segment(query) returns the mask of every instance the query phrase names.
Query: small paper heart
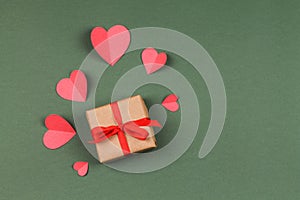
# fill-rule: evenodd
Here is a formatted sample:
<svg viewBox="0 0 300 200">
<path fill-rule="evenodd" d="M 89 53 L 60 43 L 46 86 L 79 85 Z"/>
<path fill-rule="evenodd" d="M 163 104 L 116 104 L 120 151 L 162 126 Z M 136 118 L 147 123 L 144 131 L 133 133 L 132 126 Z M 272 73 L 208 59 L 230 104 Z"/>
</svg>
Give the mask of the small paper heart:
<svg viewBox="0 0 300 200">
<path fill-rule="evenodd" d="M 170 111 L 174 112 L 178 110 L 179 109 L 179 105 L 177 101 L 178 99 L 178 98 L 175 94 L 171 94 L 169 95 L 163 100 L 162 105 L 163 106 Z"/>
<path fill-rule="evenodd" d="M 85 75 L 82 71 L 78 70 L 71 71 L 70 78 L 66 78 L 62 79 L 57 83 L 56 90 L 58 95 L 67 100 L 82 102 L 84 102 L 86 101 L 87 91 L 87 80 Z"/>
<path fill-rule="evenodd" d="M 85 176 L 87 174 L 88 170 L 88 162 L 78 161 L 74 163 L 73 166 L 73 168 L 76 172 L 77 170 L 78 175 L 81 176 Z"/>
<path fill-rule="evenodd" d="M 149 74 L 153 73 L 161 68 L 165 65 L 167 60 L 167 56 L 165 52 L 162 52 L 158 54 L 156 50 L 153 48 L 147 48 L 143 50 L 142 55 L 142 61 L 146 70 L 147 74 Z"/>
<path fill-rule="evenodd" d="M 61 116 L 54 114 L 50 114 L 52 115 L 47 116 L 45 120 L 45 125 L 48 129 L 48 131 L 44 134 L 43 139 L 43 143 L 47 148 L 52 149 L 56 149 L 62 146 L 68 142 L 74 137 L 76 133 L 72 126 L 63 118 Z"/>
<path fill-rule="evenodd" d="M 109 65 L 113 66 L 125 53 L 130 43 L 130 33 L 126 27 L 121 25 L 116 25 L 112 27 L 107 31 L 102 27 L 95 27 L 92 31 L 90 36 L 91 42 L 93 46 L 96 51 Z"/>
</svg>

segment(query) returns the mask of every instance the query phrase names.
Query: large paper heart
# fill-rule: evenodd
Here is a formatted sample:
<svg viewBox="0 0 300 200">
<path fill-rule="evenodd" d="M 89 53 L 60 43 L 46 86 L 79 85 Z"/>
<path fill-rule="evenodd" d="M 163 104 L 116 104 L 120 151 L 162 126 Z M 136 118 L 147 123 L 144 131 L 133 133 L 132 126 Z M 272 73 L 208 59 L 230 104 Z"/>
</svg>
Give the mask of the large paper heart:
<svg viewBox="0 0 300 200">
<path fill-rule="evenodd" d="M 85 176 L 87 174 L 88 170 L 88 162 L 78 161 L 74 163 L 73 166 L 73 168 L 76 172 L 77 170 L 78 175 L 81 176 Z"/>
<path fill-rule="evenodd" d="M 174 94 L 170 94 L 172 95 L 169 95 L 163 100 L 162 105 L 163 106 L 170 111 L 174 112 L 178 110 L 179 109 L 179 105 L 177 101 L 178 99 L 178 97 Z"/>
<path fill-rule="evenodd" d="M 113 66 L 124 54 L 128 48 L 130 41 L 130 33 L 127 28 L 121 25 L 116 25 L 112 27 L 107 31 L 102 27 L 95 27 L 92 31 L 90 37 L 92 44 L 94 48 L 97 52 L 109 65 Z"/>
<path fill-rule="evenodd" d="M 74 70 L 70 75 L 70 78 L 65 78 L 61 80 L 57 83 L 56 90 L 58 94 L 58 95 L 67 100 L 77 101 L 80 102 L 84 102 L 86 101 L 87 91 L 87 80 L 84 73 L 82 71 L 78 70 Z"/>
<path fill-rule="evenodd" d="M 50 114 L 52 115 L 47 116 L 45 120 L 45 125 L 48 129 L 48 131 L 44 134 L 43 139 L 43 143 L 47 148 L 52 149 L 56 149 L 62 146 L 72 139 L 75 135 L 76 133 L 72 126 L 62 117 L 58 115 L 54 114 Z"/>
<path fill-rule="evenodd" d="M 150 74 L 158 70 L 163 67 L 166 63 L 167 59 L 167 56 L 165 52 L 162 52 L 158 54 L 156 50 L 153 48 L 147 48 L 143 50 L 142 55 L 142 61 L 146 70 L 147 74 Z"/>
</svg>

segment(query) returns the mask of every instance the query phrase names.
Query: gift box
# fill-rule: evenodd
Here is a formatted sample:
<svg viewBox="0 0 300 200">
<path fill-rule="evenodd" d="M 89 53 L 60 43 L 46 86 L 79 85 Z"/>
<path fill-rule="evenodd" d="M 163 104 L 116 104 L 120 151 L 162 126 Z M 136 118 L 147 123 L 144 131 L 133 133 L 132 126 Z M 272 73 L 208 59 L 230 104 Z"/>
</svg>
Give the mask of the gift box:
<svg viewBox="0 0 300 200">
<path fill-rule="evenodd" d="M 140 95 L 138 95 L 109 104 L 90 110 L 86 111 L 86 116 L 90 127 L 93 140 L 90 142 L 95 144 L 99 160 L 101 163 L 113 160 L 127 155 L 132 153 L 139 152 L 156 147 L 156 141 L 152 126 L 161 126 L 156 120 L 149 119 L 149 114 L 143 99 Z"/>
</svg>

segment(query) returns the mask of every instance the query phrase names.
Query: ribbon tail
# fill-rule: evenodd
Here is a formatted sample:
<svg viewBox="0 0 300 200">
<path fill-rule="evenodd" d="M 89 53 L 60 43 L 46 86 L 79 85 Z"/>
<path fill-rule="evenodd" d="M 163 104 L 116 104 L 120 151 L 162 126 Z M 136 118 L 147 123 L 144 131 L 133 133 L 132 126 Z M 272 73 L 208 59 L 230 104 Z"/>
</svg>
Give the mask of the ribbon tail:
<svg viewBox="0 0 300 200">
<path fill-rule="evenodd" d="M 150 120 L 150 122 L 148 126 L 161 127 L 162 127 L 160 123 L 156 120 Z"/>
<path fill-rule="evenodd" d="M 156 120 L 152 120 L 149 118 L 144 118 L 134 121 L 135 124 L 139 126 L 149 126 L 162 127 L 160 123 Z"/>
</svg>

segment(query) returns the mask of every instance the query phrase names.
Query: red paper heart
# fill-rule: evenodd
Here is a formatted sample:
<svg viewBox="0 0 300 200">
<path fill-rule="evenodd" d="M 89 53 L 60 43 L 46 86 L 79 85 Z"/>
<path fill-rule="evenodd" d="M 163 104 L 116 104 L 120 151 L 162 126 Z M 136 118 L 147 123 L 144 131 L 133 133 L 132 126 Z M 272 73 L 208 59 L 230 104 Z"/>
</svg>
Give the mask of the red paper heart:
<svg viewBox="0 0 300 200">
<path fill-rule="evenodd" d="M 81 176 L 85 176 L 87 174 L 88 170 L 88 162 L 78 161 L 74 163 L 73 166 L 73 168 L 76 172 L 77 170 L 78 175 Z"/>
<path fill-rule="evenodd" d="M 58 115 L 54 114 L 51 114 L 46 117 L 45 121 L 45 125 L 48 129 L 48 131 L 44 134 L 43 138 L 43 142 L 46 147 L 50 149 L 56 149 L 62 146 L 72 139 L 75 135 L 76 133 L 72 126 L 62 117 Z"/>
<path fill-rule="evenodd" d="M 95 27 L 92 31 L 90 37 L 93 46 L 97 52 L 106 62 L 112 66 L 123 56 L 127 49 L 129 45 L 130 41 L 130 33 L 127 28 L 121 25 L 116 25 L 112 27 L 107 31 L 102 27 Z"/>
<path fill-rule="evenodd" d="M 169 95 L 163 100 L 162 105 L 163 106 L 167 109 L 173 112 L 177 111 L 179 109 L 179 105 L 177 101 L 178 99 L 178 97 L 174 94 L 170 94 L 172 95 Z"/>
<path fill-rule="evenodd" d="M 167 56 L 165 52 L 162 52 L 158 54 L 156 50 L 153 48 L 147 48 L 143 50 L 142 55 L 142 61 L 146 70 L 147 74 L 150 74 L 158 70 L 164 66 L 167 60 Z"/>
<path fill-rule="evenodd" d="M 67 100 L 77 101 L 80 102 L 84 102 L 86 101 L 87 91 L 87 80 L 84 73 L 82 71 L 78 70 L 74 70 L 70 75 L 70 78 L 65 78 L 61 80 L 57 83 L 56 90 L 58 94 L 58 95 Z"/>
</svg>

